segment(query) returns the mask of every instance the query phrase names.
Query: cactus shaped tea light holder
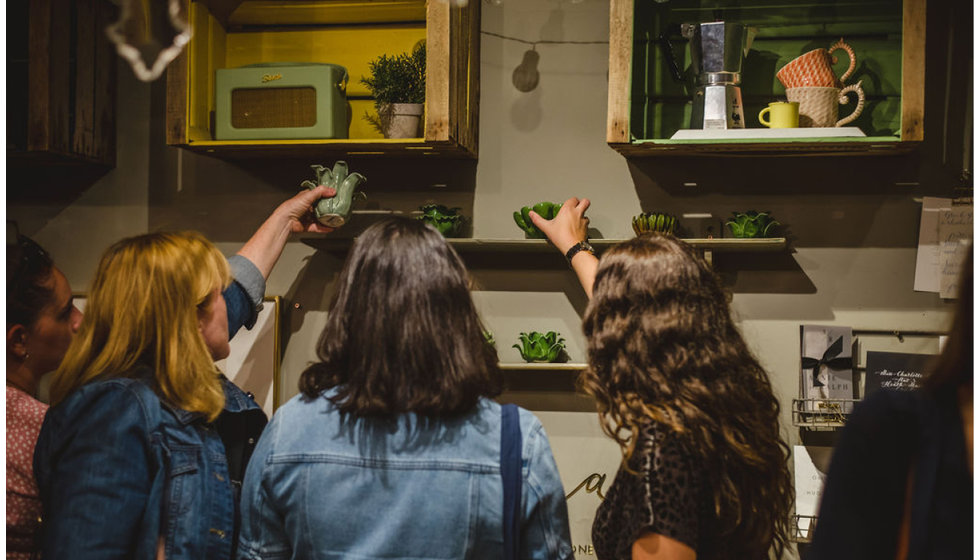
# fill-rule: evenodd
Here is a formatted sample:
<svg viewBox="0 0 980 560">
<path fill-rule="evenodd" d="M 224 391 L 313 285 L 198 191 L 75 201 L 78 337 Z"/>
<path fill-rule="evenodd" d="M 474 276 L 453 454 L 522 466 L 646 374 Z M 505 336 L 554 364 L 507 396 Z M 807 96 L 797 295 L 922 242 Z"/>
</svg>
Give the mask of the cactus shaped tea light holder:
<svg viewBox="0 0 980 560">
<path fill-rule="evenodd" d="M 312 190 L 319 185 L 323 185 L 334 188 L 336 192 L 335 196 L 331 198 L 321 198 L 314 206 L 314 210 L 317 220 L 322 224 L 329 227 L 339 228 L 348 222 L 352 213 L 353 198 L 366 198 L 363 192 L 356 189 L 367 180 L 365 176 L 356 172 L 350 173 L 346 161 L 336 161 L 332 169 L 321 165 L 310 165 L 316 175 L 316 182 L 306 180 L 301 183 L 301 187 Z"/>
</svg>

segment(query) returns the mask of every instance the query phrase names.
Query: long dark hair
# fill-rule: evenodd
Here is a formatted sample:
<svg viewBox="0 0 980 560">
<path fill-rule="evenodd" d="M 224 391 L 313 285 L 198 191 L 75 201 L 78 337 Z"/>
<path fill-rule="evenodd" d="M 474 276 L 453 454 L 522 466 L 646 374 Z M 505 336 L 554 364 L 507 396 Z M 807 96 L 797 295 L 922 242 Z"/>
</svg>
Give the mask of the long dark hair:
<svg viewBox="0 0 980 560">
<path fill-rule="evenodd" d="M 626 463 L 632 455 L 641 429 L 654 422 L 677 434 L 694 459 L 712 474 L 709 478 L 720 535 L 731 558 L 765 559 L 772 548 L 778 557 L 787 546 L 793 493 L 788 467 L 789 449 L 779 434 L 779 406 L 765 372 L 749 350 L 731 318 L 726 297 L 714 272 L 690 246 L 670 236 L 652 235 L 629 240 L 608 250 L 599 262 L 593 297 L 583 318 L 590 365 L 579 379 L 581 388 L 596 399 L 605 432 L 620 444 Z"/>
<path fill-rule="evenodd" d="M 8 327 L 19 324 L 29 327 L 34 324 L 43 309 L 53 299 L 53 289 L 47 285 L 53 271 L 53 262 L 48 253 L 29 237 L 17 235 L 15 242 L 7 244 L 7 312 L 6 323 Z"/>
<path fill-rule="evenodd" d="M 404 412 L 415 412 L 428 417 L 450 416 L 471 411 L 481 397 L 494 397 L 503 390 L 495 351 L 483 340 L 481 323 L 470 294 L 467 272 L 460 258 L 437 231 L 416 220 L 396 217 L 371 225 L 356 240 L 341 273 L 339 291 L 318 344 L 319 363 L 311 365 L 301 376 L 300 389 L 307 397 L 316 398 L 324 389 L 337 388 L 331 398 L 341 412 L 361 416 L 390 416 Z"/>
</svg>

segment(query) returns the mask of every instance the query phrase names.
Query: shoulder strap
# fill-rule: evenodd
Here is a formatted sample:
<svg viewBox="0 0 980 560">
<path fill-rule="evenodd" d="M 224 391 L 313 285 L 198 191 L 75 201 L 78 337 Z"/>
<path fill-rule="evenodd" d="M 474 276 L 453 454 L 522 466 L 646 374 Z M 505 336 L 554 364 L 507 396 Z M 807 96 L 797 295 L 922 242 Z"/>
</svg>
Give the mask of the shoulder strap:
<svg viewBox="0 0 980 560">
<path fill-rule="evenodd" d="M 501 437 L 500 466 L 503 485 L 503 528 L 504 560 L 516 560 L 518 556 L 520 537 L 520 515 L 522 471 L 522 446 L 518 406 L 511 404 L 501 406 Z"/>
</svg>

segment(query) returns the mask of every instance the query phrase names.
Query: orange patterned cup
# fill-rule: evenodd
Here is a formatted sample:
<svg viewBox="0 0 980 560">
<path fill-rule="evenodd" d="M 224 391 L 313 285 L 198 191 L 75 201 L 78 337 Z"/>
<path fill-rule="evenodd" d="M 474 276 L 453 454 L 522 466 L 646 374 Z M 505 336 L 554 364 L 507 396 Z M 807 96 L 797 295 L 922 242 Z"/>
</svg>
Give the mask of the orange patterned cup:
<svg viewBox="0 0 980 560">
<path fill-rule="evenodd" d="M 856 65 L 856 58 L 853 49 L 841 39 L 828 49 L 816 49 L 808 52 L 789 62 L 775 74 L 786 89 L 802 87 L 842 87 L 842 83 L 853 73 Z M 846 72 L 838 78 L 834 73 L 832 65 L 838 61 L 832 54 L 836 50 L 843 50 L 847 52 L 850 60 L 849 66 Z"/>
</svg>

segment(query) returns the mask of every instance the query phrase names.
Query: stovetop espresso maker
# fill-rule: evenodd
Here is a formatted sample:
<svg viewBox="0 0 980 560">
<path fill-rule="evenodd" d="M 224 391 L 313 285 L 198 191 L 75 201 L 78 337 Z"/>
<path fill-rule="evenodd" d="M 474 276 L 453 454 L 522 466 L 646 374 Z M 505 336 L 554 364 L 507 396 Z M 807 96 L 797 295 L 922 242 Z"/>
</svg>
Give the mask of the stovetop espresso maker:
<svg viewBox="0 0 980 560">
<path fill-rule="evenodd" d="M 745 128 L 740 86 L 743 56 L 747 48 L 747 29 L 744 24 L 720 21 L 705 23 L 681 24 L 680 29 L 681 35 L 689 41 L 694 78 L 693 101 L 690 129 L 736 129 Z M 676 80 L 682 78 L 671 53 L 669 42 L 662 37 L 662 44 L 666 44 L 669 63 Z"/>
</svg>

